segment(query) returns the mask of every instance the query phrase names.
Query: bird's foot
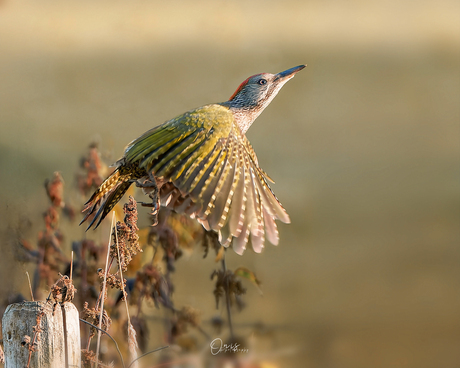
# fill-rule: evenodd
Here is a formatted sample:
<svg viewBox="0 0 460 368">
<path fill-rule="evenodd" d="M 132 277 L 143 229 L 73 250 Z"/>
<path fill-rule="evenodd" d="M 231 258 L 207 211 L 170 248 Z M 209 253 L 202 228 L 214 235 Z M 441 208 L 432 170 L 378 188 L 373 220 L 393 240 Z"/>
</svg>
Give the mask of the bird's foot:
<svg viewBox="0 0 460 368">
<path fill-rule="evenodd" d="M 149 190 L 151 187 L 153 191 L 154 190 L 158 191 L 158 187 L 156 182 L 154 178 L 153 177 L 153 181 L 151 177 L 148 178 L 144 177 L 145 178 L 134 180 L 128 180 L 131 182 L 135 183 L 137 187 L 147 190 Z"/>
<path fill-rule="evenodd" d="M 142 188 L 145 193 L 151 198 L 151 202 L 139 202 L 142 206 L 147 207 L 153 208 L 150 214 L 153 218 L 153 222 L 152 226 L 158 225 L 158 215 L 160 207 L 160 202 L 159 189 L 155 179 L 153 175 L 149 175 L 149 177 L 142 180 L 143 181 L 137 180 L 135 182 L 137 187 Z"/>
<path fill-rule="evenodd" d="M 151 215 L 157 215 L 159 211 L 160 203 L 159 198 L 156 199 L 156 202 L 152 197 L 152 202 L 137 202 L 140 204 L 144 207 L 151 207 L 152 209 Z"/>
</svg>

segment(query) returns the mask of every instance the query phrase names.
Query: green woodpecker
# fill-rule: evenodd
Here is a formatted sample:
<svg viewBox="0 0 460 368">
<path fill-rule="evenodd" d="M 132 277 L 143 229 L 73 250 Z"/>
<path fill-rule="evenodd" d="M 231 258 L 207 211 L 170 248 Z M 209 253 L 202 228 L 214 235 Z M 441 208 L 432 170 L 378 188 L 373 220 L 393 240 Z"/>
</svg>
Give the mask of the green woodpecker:
<svg viewBox="0 0 460 368">
<path fill-rule="evenodd" d="M 191 110 L 144 133 L 128 145 L 122 158 L 116 162 L 114 171 L 100 186 L 85 205 L 83 212 L 87 212 L 82 223 L 97 209 L 88 229 L 94 224 L 98 226 L 124 194 L 130 185 L 135 182 L 147 192 L 153 190 L 158 201 L 153 207 L 160 205 L 197 219 L 206 229 L 218 232 L 220 244 L 228 246 L 233 242 L 233 248 L 238 255 L 244 252 L 249 239 L 255 252 L 261 252 L 265 237 L 276 246 L 279 239 L 275 219 L 289 224 L 290 218 L 267 183 L 273 182 L 259 166 L 257 157 L 245 134 L 254 121 L 270 103 L 285 83 L 306 66 L 301 65 L 276 74 L 264 73 L 251 76 L 241 84 L 227 102 L 211 104 Z"/>
</svg>

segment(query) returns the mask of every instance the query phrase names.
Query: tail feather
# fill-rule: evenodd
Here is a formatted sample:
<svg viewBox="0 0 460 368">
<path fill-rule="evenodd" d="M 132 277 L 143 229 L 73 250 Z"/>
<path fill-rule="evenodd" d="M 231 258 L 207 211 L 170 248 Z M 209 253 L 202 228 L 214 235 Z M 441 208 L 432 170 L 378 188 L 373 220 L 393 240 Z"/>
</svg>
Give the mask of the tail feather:
<svg viewBox="0 0 460 368">
<path fill-rule="evenodd" d="M 84 223 L 90 216 L 93 213 L 97 206 L 97 203 L 93 203 L 91 208 L 89 207 L 85 207 L 85 209 L 81 212 L 84 212 L 89 209 L 89 210 L 85 215 L 81 222 L 78 224 L 80 225 Z"/>
<path fill-rule="evenodd" d="M 105 200 L 100 206 L 94 217 L 89 225 L 86 230 L 89 230 L 95 223 L 94 230 L 98 227 L 102 221 L 110 212 L 113 208 L 121 199 L 132 183 L 127 181 L 121 183 L 115 188 L 110 192 Z"/>
<path fill-rule="evenodd" d="M 86 203 L 82 212 L 86 212 L 85 216 L 80 223 L 80 225 L 86 221 L 94 212 L 97 208 L 97 211 L 86 230 L 87 232 L 94 224 L 96 229 L 102 221 L 123 196 L 132 183 L 130 180 L 132 175 L 129 171 L 123 174 L 119 171 L 124 167 L 119 167 L 105 180 Z"/>
</svg>

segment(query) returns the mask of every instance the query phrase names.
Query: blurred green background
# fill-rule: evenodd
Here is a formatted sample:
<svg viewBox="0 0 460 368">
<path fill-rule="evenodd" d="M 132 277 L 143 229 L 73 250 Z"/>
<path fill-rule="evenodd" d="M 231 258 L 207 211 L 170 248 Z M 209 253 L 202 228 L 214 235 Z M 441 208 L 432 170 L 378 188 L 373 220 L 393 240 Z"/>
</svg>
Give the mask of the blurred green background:
<svg viewBox="0 0 460 368">
<path fill-rule="evenodd" d="M 261 72 L 277 72 L 303 63 L 309 66 L 290 81 L 247 133 L 263 168 L 276 180 L 275 191 L 291 216 L 292 225 L 280 225 L 280 246 L 268 245 L 262 255 L 230 256 L 228 262 L 233 269 L 242 264 L 254 270 L 263 282 L 263 297 L 248 284 L 247 309 L 234 316 L 236 325 L 261 321 L 271 327 L 264 354 L 276 357 L 283 367 L 343 368 L 378 367 L 458 367 L 460 360 L 460 32 L 459 1 L 219 1 L 56 1 L 4 0 L 0 2 L 0 194 L 2 231 L 26 215 L 38 229 L 42 226 L 41 214 L 47 203 L 42 182 L 60 170 L 69 189 L 72 185 L 79 158 L 93 140 L 99 141 L 102 150 L 113 162 L 120 156 L 125 145 L 146 130 L 193 107 L 226 100 L 247 76 Z M 176 301 L 213 312 L 214 302 L 209 274 L 216 265 L 198 252 L 178 262 Z M 10 292 L 20 290 L 27 294 L 24 266 L 13 262 L 11 251 L 3 239 L 0 270 L 0 300 Z M 81 237 L 83 230 L 73 224 L 67 229 Z"/>
</svg>

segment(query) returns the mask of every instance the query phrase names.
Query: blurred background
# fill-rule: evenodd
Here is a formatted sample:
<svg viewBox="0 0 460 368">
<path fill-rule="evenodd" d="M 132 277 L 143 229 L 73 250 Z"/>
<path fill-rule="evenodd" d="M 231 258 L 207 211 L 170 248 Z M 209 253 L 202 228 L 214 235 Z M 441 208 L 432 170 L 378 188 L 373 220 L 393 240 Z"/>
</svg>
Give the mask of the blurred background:
<svg viewBox="0 0 460 368">
<path fill-rule="evenodd" d="M 0 2 L 0 193 L 2 234 L 27 217 L 38 230 L 42 225 L 41 214 L 47 203 L 42 182 L 60 170 L 70 191 L 80 158 L 91 142 L 97 141 L 109 164 L 119 158 L 125 145 L 146 130 L 193 107 L 227 100 L 242 80 L 261 71 L 275 73 L 300 64 L 309 65 L 284 88 L 247 133 L 264 170 L 275 180 L 274 190 L 292 218 L 292 225 L 280 225 L 280 246 L 268 245 L 260 256 L 248 251 L 241 257 L 229 253 L 228 267 L 247 266 L 262 280 L 263 296 L 248 283 L 247 308 L 233 317 L 237 327 L 259 321 L 265 324 L 266 346 L 256 352 L 284 367 L 342 368 L 379 367 L 458 367 L 460 356 L 460 165 L 460 3 L 456 1 L 241 1 L 56 1 L 4 0 Z M 200 251 L 181 259 L 175 275 L 177 304 L 188 304 L 214 314 L 214 300 L 209 274 L 216 266 L 211 258 L 203 259 Z M 24 265 L 16 261 L 4 238 L 1 245 L 0 278 L 0 300 L 19 290 L 28 296 Z M 84 234 L 77 222 L 67 225 L 66 239 Z M 152 346 L 157 346 L 155 334 L 151 332 Z M 146 211 L 139 216 L 148 224 Z M 34 231 L 29 232 L 31 242 L 35 241 Z"/>
</svg>

